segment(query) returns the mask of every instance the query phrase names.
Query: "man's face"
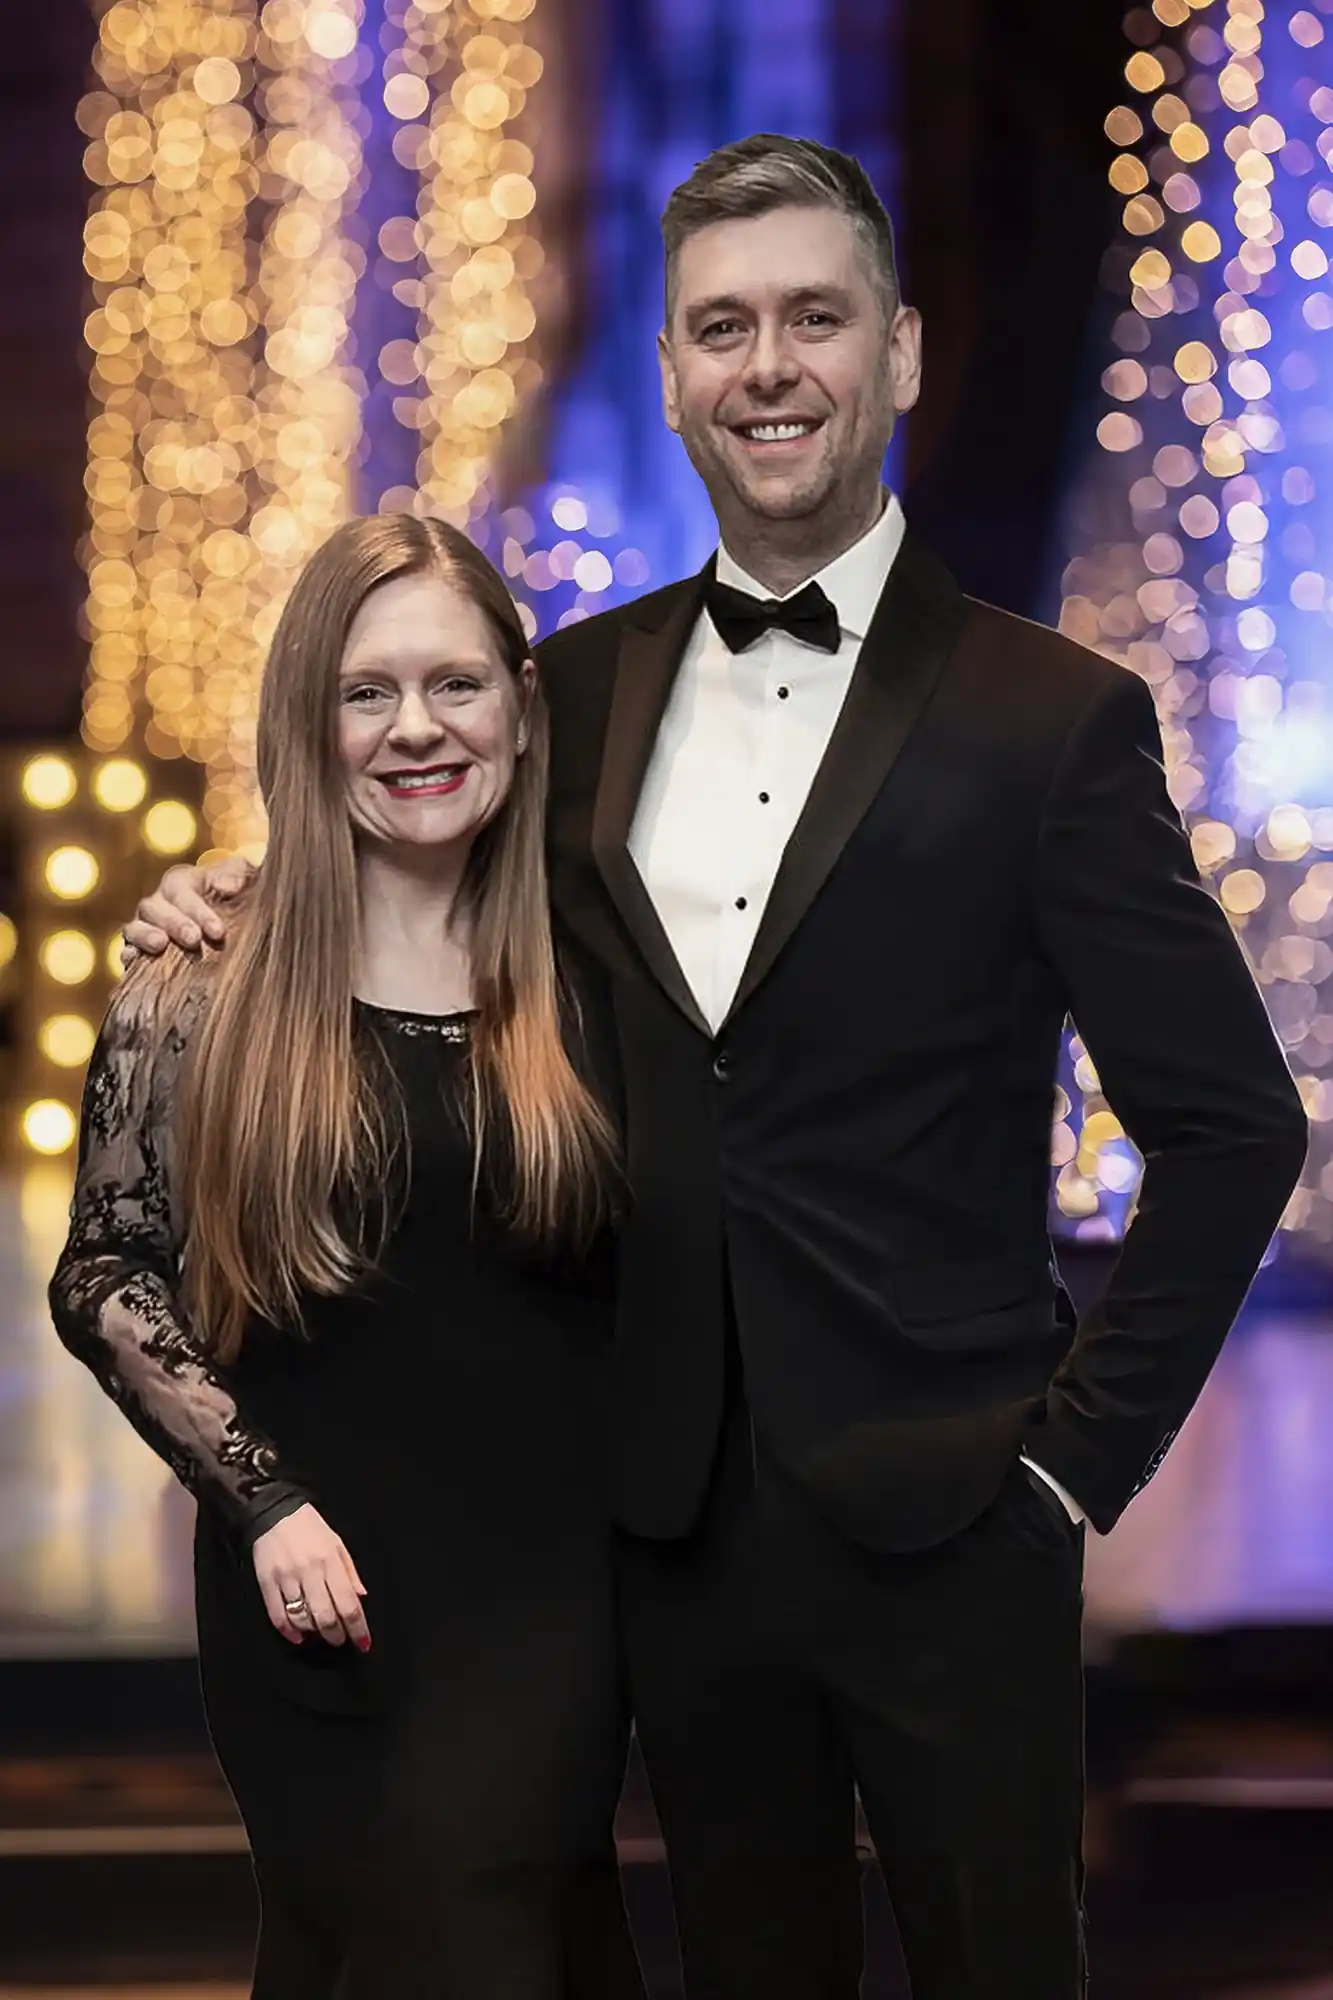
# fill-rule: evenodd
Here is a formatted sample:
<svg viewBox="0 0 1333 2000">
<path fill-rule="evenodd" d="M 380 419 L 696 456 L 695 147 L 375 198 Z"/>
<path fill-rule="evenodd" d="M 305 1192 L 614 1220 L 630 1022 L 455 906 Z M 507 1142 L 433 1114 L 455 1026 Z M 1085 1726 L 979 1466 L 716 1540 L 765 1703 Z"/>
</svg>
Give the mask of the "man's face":
<svg viewBox="0 0 1333 2000">
<path fill-rule="evenodd" d="M 867 253 L 848 218 L 823 206 L 785 206 L 758 217 L 721 221 L 688 237 L 678 253 L 672 320 L 659 341 L 666 421 L 680 436 L 724 526 L 738 511 L 772 522 L 806 518 L 876 491 L 896 416 L 916 402 L 920 369 L 919 319 L 913 310 L 900 307 L 889 324 L 869 267 Z"/>
</svg>

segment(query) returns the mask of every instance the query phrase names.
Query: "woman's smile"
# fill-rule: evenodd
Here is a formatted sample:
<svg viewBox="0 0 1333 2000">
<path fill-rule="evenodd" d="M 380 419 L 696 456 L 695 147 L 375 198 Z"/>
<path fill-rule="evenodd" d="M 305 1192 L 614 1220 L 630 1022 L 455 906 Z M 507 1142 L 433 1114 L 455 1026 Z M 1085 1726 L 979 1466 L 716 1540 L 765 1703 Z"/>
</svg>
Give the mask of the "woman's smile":
<svg viewBox="0 0 1333 2000">
<path fill-rule="evenodd" d="M 393 799 L 434 798 L 458 791 L 465 782 L 470 765 L 466 763 L 436 764 L 419 770 L 403 769 L 377 774 L 378 781 Z"/>
</svg>

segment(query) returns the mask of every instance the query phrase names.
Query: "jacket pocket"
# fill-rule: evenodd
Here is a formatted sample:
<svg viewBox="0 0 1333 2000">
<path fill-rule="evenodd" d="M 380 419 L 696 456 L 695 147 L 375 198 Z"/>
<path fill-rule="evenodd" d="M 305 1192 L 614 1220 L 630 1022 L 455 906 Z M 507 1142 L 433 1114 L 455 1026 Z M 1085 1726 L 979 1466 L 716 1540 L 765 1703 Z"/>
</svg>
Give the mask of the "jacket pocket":
<svg viewBox="0 0 1333 2000">
<path fill-rule="evenodd" d="M 1057 1330 L 1055 1283 L 1049 1269 L 1017 1258 L 958 1259 L 935 1260 L 892 1266 L 888 1274 L 895 1315 L 905 1335 L 917 1343 L 944 1351 L 983 1351 L 1052 1335 Z"/>
</svg>

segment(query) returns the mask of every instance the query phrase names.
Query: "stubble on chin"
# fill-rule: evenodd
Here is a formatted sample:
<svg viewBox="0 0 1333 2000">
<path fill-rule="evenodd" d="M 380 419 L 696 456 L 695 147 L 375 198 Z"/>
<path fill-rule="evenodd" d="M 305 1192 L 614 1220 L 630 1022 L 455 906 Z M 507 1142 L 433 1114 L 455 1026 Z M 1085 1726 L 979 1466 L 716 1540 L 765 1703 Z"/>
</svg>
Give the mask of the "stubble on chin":
<svg viewBox="0 0 1333 2000">
<path fill-rule="evenodd" d="M 799 482 L 773 482 L 737 483 L 732 486 L 737 503 L 754 516 L 772 521 L 797 520 L 818 512 L 827 504 L 831 481 L 822 473 Z"/>
<path fill-rule="evenodd" d="M 828 509 L 838 484 L 827 445 L 818 463 L 807 470 L 804 476 L 790 481 L 750 479 L 747 467 L 714 440 L 710 426 L 703 426 L 695 432 L 681 428 L 679 438 L 694 469 L 707 490 L 724 539 L 740 530 L 740 517 L 751 522 L 767 522 L 776 526 L 822 516 Z"/>
<path fill-rule="evenodd" d="M 748 478 L 745 468 L 734 463 L 725 452 L 690 449 L 688 441 L 683 440 L 694 468 L 705 485 L 720 521 L 734 509 L 759 520 L 781 521 L 799 519 L 819 510 L 827 501 L 830 485 L 827 466 L 819 466 L 798 483 Z"/>
</svg>

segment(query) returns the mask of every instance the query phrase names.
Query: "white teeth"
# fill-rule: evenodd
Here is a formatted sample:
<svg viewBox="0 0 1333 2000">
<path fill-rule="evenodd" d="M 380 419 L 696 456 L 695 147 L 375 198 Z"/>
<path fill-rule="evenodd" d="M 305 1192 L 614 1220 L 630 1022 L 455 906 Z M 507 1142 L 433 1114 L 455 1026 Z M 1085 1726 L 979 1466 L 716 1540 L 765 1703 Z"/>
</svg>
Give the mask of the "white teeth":
<svg viewBox="0 0 1333 2000">
<path fill-rule="evenodd" d="M 797 423 L 776 423 L 749 427 L 747 433 L 754 441 L 767 442 L 786 441 L 809 434 L 814 425 L 804 422 Z"/>
<path fill-rule="evenodd" d="M 425 788 L 439 783 L 456 775 L 454 769 L 438 770 L 416 774 L 394 774 L 385 781 L 394 789 Z"/>
</svg>

